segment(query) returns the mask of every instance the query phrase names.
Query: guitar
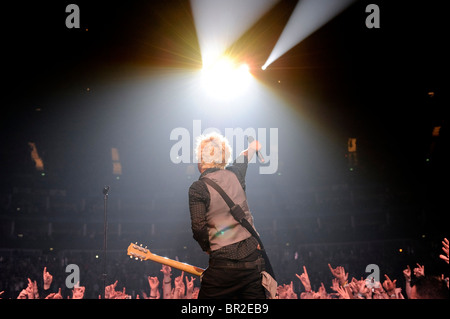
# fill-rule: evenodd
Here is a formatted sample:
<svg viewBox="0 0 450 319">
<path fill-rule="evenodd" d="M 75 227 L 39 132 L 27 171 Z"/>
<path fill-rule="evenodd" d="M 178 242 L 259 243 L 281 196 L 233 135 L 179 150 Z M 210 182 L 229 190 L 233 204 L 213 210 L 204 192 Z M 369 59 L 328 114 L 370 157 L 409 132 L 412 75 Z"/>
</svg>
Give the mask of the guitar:
<svg viewBox="0 0 450 319">
<path fill-rule="evenodd" d="M 142 243 L 141 245 L 131 243 L 128 247 L 127 251 L 127 255 L 131 258 L 135 258 L 137 260 L 149 260 L 169 266 L 189 273 L 197 276 L 201 276 L 205 269 L 174 260 L 161 256 L 151 253 L 147 247 L 142 247 Z"/>
</svg>

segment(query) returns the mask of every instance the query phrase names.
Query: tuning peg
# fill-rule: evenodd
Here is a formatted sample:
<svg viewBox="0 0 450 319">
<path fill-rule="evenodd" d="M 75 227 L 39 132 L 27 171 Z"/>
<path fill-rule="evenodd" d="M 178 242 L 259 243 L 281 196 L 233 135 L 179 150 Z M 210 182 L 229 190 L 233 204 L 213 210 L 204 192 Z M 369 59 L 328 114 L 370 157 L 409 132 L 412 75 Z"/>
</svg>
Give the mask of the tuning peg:
<svg viewBox="0 0 450 319">
<path fill-rule="evenodd" d="M 138 260 L 140 258 L 136 257 L 135 260 Z"/>
<path fill-rule="evenodd" d="M 133 257 L 133 256 L 129 256 L 131 260 Z"/>
</svg>

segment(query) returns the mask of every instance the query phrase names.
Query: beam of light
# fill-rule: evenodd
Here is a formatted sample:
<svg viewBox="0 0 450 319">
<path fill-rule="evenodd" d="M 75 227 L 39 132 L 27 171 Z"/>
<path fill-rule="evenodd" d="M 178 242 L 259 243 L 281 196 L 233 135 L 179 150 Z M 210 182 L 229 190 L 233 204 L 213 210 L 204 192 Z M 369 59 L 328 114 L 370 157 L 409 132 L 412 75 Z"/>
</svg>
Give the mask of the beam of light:
<svg viewBox="0 0 450 319">
<path fill-rule="evenodd" d="M 276 0 L 191 0 L 191 5 L 202 58 L 203 67 L 208 67 L 215 63 L 236 40 L 261 17 L 279 1 Z"/>
<path fill-rule="evenodd" d="M 300 0 L 292 13 L 290 18 L 271 53 L 269 57 L 262 67 L 263 71 L 272 63 L 303 40 L 328 22 L 348 7 L 348 6 L 356 0 Z"/>
<path fill-rule="evenodd" d="M 201 84 L 204 91 L 207 95 L 220 100 L 231 99 L 241 95 L 248 87 L 249 84 L 252 77 L 247 64 L 238 64 L 229 58 L 223 57 L 213 64 L 203 68 L 201 78 Z"/>
</svg>

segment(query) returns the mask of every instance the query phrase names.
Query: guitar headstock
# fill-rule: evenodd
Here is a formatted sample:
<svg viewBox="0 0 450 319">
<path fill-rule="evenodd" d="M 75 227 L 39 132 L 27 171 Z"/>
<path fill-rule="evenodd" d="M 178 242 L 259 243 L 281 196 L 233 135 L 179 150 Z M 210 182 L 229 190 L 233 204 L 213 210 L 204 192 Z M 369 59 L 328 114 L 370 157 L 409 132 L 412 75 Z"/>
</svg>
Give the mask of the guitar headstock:
<svg viewBox="0 0 450 319">
<path fill-rule="evenodd" d="M 134 258 L 137 260 L 145 260 L 150 259 L 147 257 L 151 254 L 149 249 L 148 249 L 146 245 L 144 248 L 142 244 L 138 245 L 137 241 L 136 243 L 132 243 L 128 246 L 127 253 L 130 257 L 130 258 Z"/>
</svg>

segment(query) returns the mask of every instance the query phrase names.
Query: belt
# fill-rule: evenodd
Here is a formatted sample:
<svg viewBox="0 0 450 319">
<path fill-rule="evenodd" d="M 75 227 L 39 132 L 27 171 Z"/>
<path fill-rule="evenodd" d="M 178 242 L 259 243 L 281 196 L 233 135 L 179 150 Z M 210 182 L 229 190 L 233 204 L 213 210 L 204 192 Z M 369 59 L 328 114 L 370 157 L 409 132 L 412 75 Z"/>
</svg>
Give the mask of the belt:
<svg viewBox="0 0 450 319">
<path fill-rule="evenodd" d="M 264 259 L 261 257 L 259 257 L 254 261 L 245 262 L 241 261 L 235 261 L 220 259 L 210 259 L 209 264 L 210 267 L 217 268 L 224 268 L 245 269 L 260 269 L 260 270 L 264 269 Z"/>
</svg>

